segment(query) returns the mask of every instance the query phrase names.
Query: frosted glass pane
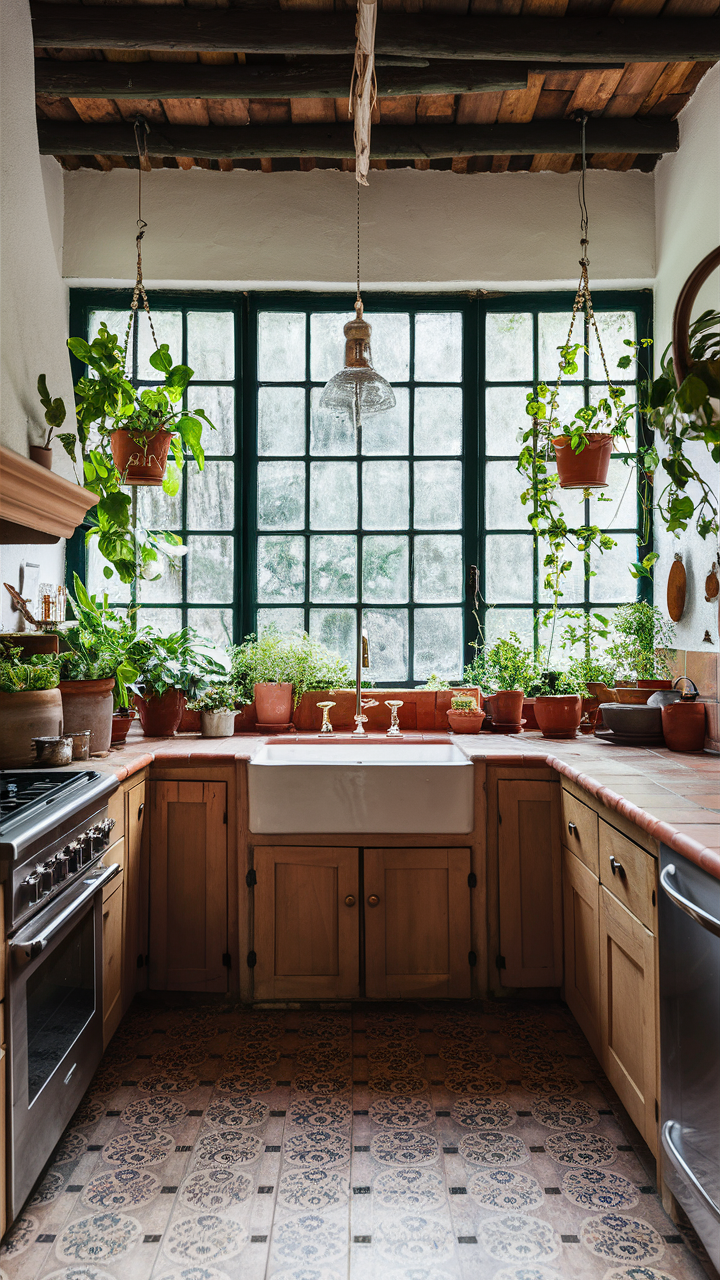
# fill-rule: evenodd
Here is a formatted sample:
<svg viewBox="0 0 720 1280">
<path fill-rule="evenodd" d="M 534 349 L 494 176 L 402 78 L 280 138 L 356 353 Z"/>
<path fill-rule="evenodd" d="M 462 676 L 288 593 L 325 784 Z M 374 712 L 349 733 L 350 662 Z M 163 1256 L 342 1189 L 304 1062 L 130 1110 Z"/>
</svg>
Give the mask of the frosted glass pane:
<svg viewBox="0 0 720 1280">
<path fill-rule="evenodd" d="M 460 382 L 462 377 L 462 361 L 463 318 L 461 312 L 435 312 L 431 313 L 417 313 L 415 320 L 415 347 L 414 370 L 415 380 L 421 382 Z"/>
<path fill-rule="evenodd" d="M 257 521 L 258 529 L 302 529 L 305 525 L 305 466 L 303 462 L 276 461 L 258 463 L 258 498 Z"/>
<path fill-rule="evenodd" d="M 312 462 L 310 466 L 310 527 L 314 529 L 354 529 L 357 524 L 357 467 L 356 463 L 336 462 Z"/>
<path fill-rule="evenodd" d="M 187 398 L 189 411 L 202 409 L 215 427 L 214 432 L 204 424 L 202 444 L 207 455 L 233 455 L 235 451 L 235 392 L 233 387 L 226 386 L 206 387 L 190 387 Z"/>
<path fill-rule="evenodd" d="M 408 666 L 409 634 L 408 613 L 407 609 L 368 609 L 363 611 L 363 620 L 368 636 L 370 668 L 363 671 L 363 678 L 382 683 L 405 681 L 408 676 Z"/>
<path fill-rule="evenodd" d="M 166 342 L 169 346 L 169 352 L 174 364 L 181 364 L 183 355 L 182 344 L 182 314 L 178 311 L 153 311 L 152 316 L 158 347 Z M 142 309 L 138 311 L 137 379 L 154 383 L 162 383 L 163 375 L 149 364 L 149 358 L 155 350 L 155 345 L 146 313 Z"/>
<path fill-rule="evenodd" d="M 101 323 L 105 323 L 109 331 L 117 336 L 121 345 L 124 344 L 129 315 L 129 306 L 122 309 L 108 309 L 102 308 L 91 310 L 88 315 L 88 341 L 92 341 L 97 336 Z"/>
<path fill-rule="evenodd" d="M 553 385 L 557 378 L 559 370 L 560 348 L 566 344 L 571 318 L 571 311 L 540 313 L 538 317 L 538 373 L 539 379 Z M 575 323 L 572 342 L 584 343 L 584 329 L 582 316 L 578 316 Z M 581 349 L 577 354 L 578 376 L 584 377 L 584 353 Z"/>
<path fill-rule="evenodd" d="M 138 602 L 142 604 L 155 604 L 159 603 L 178 604 L 182 601 L 182 567 L 181 560 L 171 561 L 166 558 L 162 576 L 154 581 L 138 578 L 136 590 Z"/>
<path fill-rule="evenodd" d="M 421 602 L 435 602 L 456 601 L 462 598 L 463 575 L 462 570 L 462 538 L 458 535 L 418 535 L 414 543 L 414 600 Z"/>
<path fill-rule="evenodd" d="M 462 464 L 458 462 L 433 462 L 414 463 L 414 524 L 416 528 L 429 529 L 444 529 L 460 528 L 462 520 Z"/>
<path fill-rule="evenodd" d="M 533 648 L 533 612 L 532 608 L 522 610 L 515 609 L 489 608 L 486 613 L 484 633 L 486 646 L 491 647 L 498 638 L 507 638 L 511 631 L 515 631 L 526 647 Z"/>
<path fill-rule="evenodd" d="M 317 387 L 311 390 L 310 452 L 314 455 L 354 455 L 356 451 L 356 436 L 355 425 L 349 416 L 336 412 L 321 409 L 319 403 L 323 388 Z"/>
<path fill-rule="evenodd" d="M 194 529 L 221 529 L 230 530 L 234 529 L 234 464 L 230 462 L 218 462 L 208 461 L 201 473 L 194 462 L 188 465 L 187 473 L 188 487 L 188 502 L 187 527 Z"/>
<path fill-rule="evenodd" d="M 182 494 L 184 481 L 181 477 L 180 487 L 176 495 L 170 496 L 165 493 L 161 486 L 137 486 L 135 490 L 137 497 L 137 514 L 139 523 L 150 530 L 166 530 L 177 532 L 182 528 Z"/>
<path fill-rule="evenodd" d="M 305 578 L 305 539 L 301 536 L 260 536 L 257 542 L 257 587 L 259 603 L 286 602 L 302 602 L 304 598 Z"/>
<path fill-rule="evenodd" d="M 261 388 L 258 392 L 258 455 L 263 456 L 299 455 L 305 453 L 305 391 L 301 388 L 286 387 L 278 388 Z"/>
<path fill-rule="evenodd" d="M 258 316 L 258 377 L 260 381 L 302 381 L 305 377 L 305 314 L 292 312 L 260 312 Z"/>
<path fill-rule="evenodd" d="M 363 541 L 363 600 L 369 603 L 405 603 L 409 600 L 408 579 L 409 553 L 409 542 L 407 537 L 393 536 L 368 536 Z"/>
<path fill-rule="evenodd" d="M 187 573 L 187 598 L 189 603 L 232 603 L 234 598 L 234 586 L 233 577 L 234 555 L 233 538 L 229 536 L 193 536 L 188 538 Z"/>
<path fill-rule="evenodd" d="M 499 461 L 486 463 L 486 484 L 485 511 L 486 527 L 490 529 L 516 529 L 526 531 L 528 527 L 528 517 L 532 512 L 532 502 L 524 507 L 520 500 L 520 494 L 529 487 L 526 478 L 520 475 L 514 461 Z"/>
<path fill-rule="evenodd" d="M 526 413 L 527 394 L 533 388 L 529 387 L 507 387 L 489 388 L 486 392 L 486 451 L 488 455 L 517 455 L 521 447 L 521 438 L 524 432 L 531 424 L 531 420 Z"/>
<path fill-rule="evenodd" d="M 416 454 L 461 454 L 463 438 L 462 412 L 463 408 L 463 393 L 461 387 L 418 387 L 415 392 L 414 431 L 414 450 Z"/>
<path fill-rule="evenodd" d="M 486 378 L 492 381 L 520 381 L 533 379 L 533 330 L 532 315 L 528 313 L 488 313 L 486 319 Z"/>
<path fill-rule="evenodd" d="M 590 597 L 593 602 L 600 603 L 610 601 L 617 603 L 631 603 L 637 598 L 637 582 L 630 575 L 628 566 L 639 558 L 635 534 L 617 535 L 617 547 L 602 554 L 591 552 L 591 567 L 597 576 L 590 578 Z"/>
<path fill-rule="evenodd" d="M 325 383 L 344 367 L 345 348 L 344 325 L 354 318 L 354 311 L 313 313 L 310 317 L 310 376 L 312 381 Z"/>
<path fill-rule="evenodd" d="M 515 535 L 489 535 L 486 540 L 485 583 L 485 597 L 489 604 L 508 602 L 533 602 L 533 540 L 531 535 Z"/>
<path fill-rule="evenodd" d="M 363 498 L 363 526 L 367 529 L 406 529 L 409 524 L 409 463 L 395 460 L 385 460 L 381 462 L 364 462 L 362 468 Z"/>
<path fill-rule="evenodd" d="M 182 614 L 180 609 L 171 608 L 163 609 L 143 608 L 137 612 L 137 628 L 148 626 L 163 636 L 167 636 L 180 630 L 182 626 Z"/>
<path fill-rule="evenodd" d="M 310 597 L 313 602 L 354 602 L 357 597 L 356 540 L 353 536 L 334 536 L 316 535 L 311 538 L 310 563 Z"/>
<path fill-rule="evenodd" d="M 636 376 L 636 361 L 630 348 L 624 345 L 624 340 L 636 341 L 635 314 L 629 311 L 596 311 L 595 316 L 604 350 L 611 381 L 632 381 Z M 590 378 L 594 380 L 603 380 L 605 376 L 596 335 L 592 332 L 589 343 L 590 363 Z M 625 355 L 633 356 L 628 369 L 618 369 L 618 360 Z"/>
<path fill-rule="evenodd" d="M 229 659 L 224 651 L 233 641 L 233 614 L 232 609 L 188 609 L 188 625 L 194 628 L 200 636 L 214 646 L 216 651 L 212 653 L 213 657 L 229 669 Z"/>
<path fill-rule="evenodd" d="M 352 673 L 355 669 L 356 655 L 356 614 L 354 610 L 344 609 L 310 609 L 309 633 L 312 638 L 322 643 L 333 652 L 338 654 L 350 667 Z"/>
<path fill-rule="evenodd" d="M 570 547 L 566 547 L 563 558 L 572 562 L 572 567 L 564 577 L 560 584 L 561 592 L 560 603 L 561 607 L 574 607 L 582 603 L 584 599 L 585 568 L 584 557 Z M 538 550 L 539 560 L 538 583 L 538 600 L 543 603 L 552 603 L 553 599 L 552 591 L 546 590 L 543 585 L 548 572 L 543 563 L 547 550 L 546 544 L 541 539 Z"/>
<path fill-rule="evenodd" d="M 557 405 L 557 416 L 562 426 L 570 424 L 576 413 L 584 405 L 584 395 L 582 386 L 575 384 L 563 382 L 558 392 Z"/>
<path fill-rule="evenodd" d="M 390 383 L 409 381 L 410 353 L 410 316 L 406 313 L 378 313 L 365 311 L 365 317 L 372 327 L 371 340 L 372 362 L 374 368 Z"/>
<path fill-rule="evenodd" d="M 234 315 L 230 310 L 187 312 L 187 337 L 188 363 L 199 380 L 231 380 L 235 375 L 235 332 Z"/>
<path fill-rule="evenodd" d="M 608 483 L 602 492 L 607 501 L 600 501 L 597 497 L 590 500 L 590 523 L 597 524 L 604 529 L 616 530 L 635 527 L 637 518 L 637 469 L 634 461 L 626 465 L 619 459 L 615 458 L 610 461 Z"/>
<path fill-rule="evenodd" d="M 395 408 L 372 415 L 362 423 L 362 439 L 361 444 L 362 452 L 367 455 L 398 455 L 407 454 L 409 450 L 409 393 L 407 388 L 394 388 L 396 401 Z"/>
<path fill-rule="evenodd" d="M 458 609 L 419 609 L 414 612 L 414 679 L 427 679 L 432 673 L 446 679 L 460 679 L 463 670 L 462 653 L 462 611 Z"/>
<path fill-rule="evenodd" d="M 110 606 L 117 604 L 129 604 L 131 598 L 130 585 L 122 582 L 114 570 L 110 579 L 106 578 L 103 571 L 105 567 L 112 569 L 112 567 L 99 551 L 96 538 L 93 538 L 87 548 L 87 576 L 86 585 L 89 593 L 97 596 L 100 601 L 106 592 Z"/>
<path fill-rule="evenodd" d="M 304 629 L 304 610 L 300 608 L 260 608 L 257 612 L 257 631 L 259 635 L 270 626 L 281 632 L 290 632 Z"/>
</svg>

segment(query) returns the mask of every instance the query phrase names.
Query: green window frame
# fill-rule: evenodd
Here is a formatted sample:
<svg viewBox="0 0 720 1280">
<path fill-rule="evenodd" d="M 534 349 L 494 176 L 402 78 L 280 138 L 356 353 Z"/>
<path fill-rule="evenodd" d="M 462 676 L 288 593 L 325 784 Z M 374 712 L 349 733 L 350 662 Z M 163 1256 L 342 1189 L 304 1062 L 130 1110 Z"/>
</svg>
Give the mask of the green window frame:
<svg viewBox="0 0 720 1280">
<path fill-rule="evenodd" d="M 518 434 L 525 428 L 524 396 L 542 378 L 550 379 L 548 334 L 563 341 L 574 295 L 567 291 L 509 294 L 498 297 L 470 294 L 367 294 L 365 314 L 383 316 L 386 333 L 392 317 L 408 315 L 408 371 L 404 379 L 388 378 L 399 393 L 408 392 L 408 446 L 394 455 L 311 452 L 311 402 L 328 376 L 342 366 L 342 326 L 351 313 L 344 294 L 332 293 L 258 292 L 249 294 L 157 291 L 149 298 L 160 341 L 171 340 L 171 351 L 192 365 L 198 345 L 192 334 L 213 328 L 212 313 L 227 313 L 233 337 L 226 339 L 225 377 L 195 377 L 193 386 L 209 395 L 209 388 L 222 387 L 228 401 L 222 414 L 221 440 L 207 433 L 208 468 L 199 485 L 213 476 L 209 507 L 220 509 L 223 521 L 208 530 L 194 519 L 203 504 L 192 499 L 194 463 L 186 468 L 173 526 L 191 548 L 169 587 L 139 589 L 110 597 L 117 605 L 140 604 L 140 619 L 196 625 L 219 640 L 240 641 L 275 609 L 296 608 L 306 629 L 313 621 L 311 610 L 326 606 L 311 598 L 309 570 L 305 572 L 301 599 L 282 603 L 257 598 L 258 540 L 276 535 L 271 528 L 258 528 L 258 486 L 268 462 L 292 464 L 290 475 L 303 468 L 303 511 L 296 528 L 279 532 L 303 539 L 309 566 L 311 539 L 318 537 L 409 537 L 407 603 L 365 605 L 365 610 L 409 608 L 407 675 L 375 680 L 379 686 L 423 683 L 431 671 L 413 669 L 414 619 L 438 604 L 413 598 L 415 539 L 430 536 L 460 537 L 461 561 L 454 598 L 446 606 L 461 611 L 463 661 L 470 661 L 479 628 L 489 640 L 513 627 L 531 640 L 543 642 L 539 622 L 548 605 L 542 590 L 542 554 L 528 530 L 526 509 L 519 511 L 514 473 Z M 460 528 L 415 528 L 362 529 L 362 487 L 358 486 L 358 517 L 353 528 L 319 530 L 310 526 L 310 487 L 318 462 L 361 467 L 384 456 L 409 467 L 410 504 L 413 500 L 413 463 L 459 461 L 462 465 Z M 428 385 L 462 387 L 462 449 L 458 455 L 415 453 L 415 396 L 428 384 L 414 367 L 415 316 L 429 316 L 429 325 L 450 311 L 462 319 L 462 366 L 460 383 L 433 378 Z M 258 454 L 258 403 L 266 391 L 283 386 L 294 388 L 303 416 L 304 442 L 288 453 Z M 258 340 L 263 316 L 304 316 L 304 365 L 301 376 L 269 378 L 258 364 Z M 598 291 L 593 300 L 598 317 L 620 313 L 630 316 L 635 337 L 651 337 L 652 299 L 649 291 Z M 650 598 L 651 582 L 626 580 L 615 594 L 608 591 L 603 574 L 584 582 L 576 595 L 566 595 L 562 606 L 608 611 L 638 594 Z M 93 312 L 128 313 L 127 290 L 72 290 L 71 333 L 88 336 Z M 651 531 L 643 533 L 642 504 L 631 476 L 629 493 L 637 496 L 631 512 L 627 493 L 623 502 L 620 548 L 612 553 L 615 569 L 651 551 Z M 318 332 L 337 326 L 337 368 L 313 361 L 311 316 L 319 317 Z M 81 532 L 69 543 L 68 570 L 88 574 Z M 587 357 L 575 392 L 586 404 L 598 372 Z M 375 331 L 373 357 L 382 374 L 394 364 Z M 135 334 L 133 376 L 142 374 L 143 342 Z M 152 499 L 138 493 L 141 517 L 153 510 Z M 641 353 L 635 379 L 647 377 L 646 356 Z M 648 443 L 646 424 L 638 422 L 638 444 Z M 166 331 L 179 312 L 176 343 Z M 211 599 L 208 580 L 226 584 Z M 594 499 L 575 520 L 587 520 L 596 504 Z M 353 613 L 358 604 L 347 599 L 335 604 Z M 219 470 L 223 466 L 224 491 L 218 500 Z M 102 587 L 96 568 L 90 585 Z M 375 620 L 371 617 L 371 658 Z M 83 370 L 74 362 L 75 377 Z"/>
</svg>

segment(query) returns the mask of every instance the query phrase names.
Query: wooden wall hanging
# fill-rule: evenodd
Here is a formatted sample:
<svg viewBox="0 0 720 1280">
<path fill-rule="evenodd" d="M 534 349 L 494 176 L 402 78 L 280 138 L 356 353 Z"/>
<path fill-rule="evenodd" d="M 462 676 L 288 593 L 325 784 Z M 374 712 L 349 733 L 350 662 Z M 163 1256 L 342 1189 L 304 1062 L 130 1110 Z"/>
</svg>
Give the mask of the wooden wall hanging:
<svg viewBox="0 0 720 1280">
<path fill-rule="evenodd" d="M 667 608 L 671 620 L 677 623 L 681 620 L 684 610 L 686 595 L 686 571 L 679 553 L 676 553 L 668 578 L 667 591 Z"/>
<path fill-rule="evenodd" d="M 717 598 L 720 591 L 720 580 L 718 579 L 717 566 L 714 562 L 706 579 L 705 586 L 705 598 L 707 602 L 711 602 Z"/>
</svg>

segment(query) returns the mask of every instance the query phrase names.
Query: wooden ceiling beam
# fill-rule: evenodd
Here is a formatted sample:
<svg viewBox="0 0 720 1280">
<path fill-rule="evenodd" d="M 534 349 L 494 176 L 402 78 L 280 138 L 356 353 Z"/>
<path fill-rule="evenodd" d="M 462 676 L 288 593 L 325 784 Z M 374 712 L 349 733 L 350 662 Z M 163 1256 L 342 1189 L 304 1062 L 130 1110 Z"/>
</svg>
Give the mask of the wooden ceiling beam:
<svg viewBox="0 0 720 1280">
<path fill-rule="evenodd" d="M 48 59 L 37 60 L 35 69 L 37 93 L 70 98 L 149 99 L 182 98 L 224 99 L 233 98 L 255 99 L 345 97 L 349 91 L 352 64 L 350 59 L 314 58 L 277 66 L 240 64 L 228 65 L 146 62 L 136 63 L 95 61 L 71 62 Z M 378 88 L 381 97 L 392 97 L 516 90 L 526 89 L 529 68 L 518 63 L 445 61 L 429 63 L 426 68 L 379 68 Z"/>
<path fill-rule="evenodd" d="M 560 18 L 495 14 L 460 16 L 443 13 L 382 13 L 378 22 L 376 54 L 417 58 L 564 63 L 583 61 L 594 65 L 612 62 L 687 62 L 720 60 L 720 18 L 641 18 L 627 17 L 622 20 L 601 14 L 570 14 Z M 299 56 L 353 56 L 355 46 L 355 14 L 286 9 L 273 11 L 157 5 L 63 5 L 33 0 L 31 7 L 35 44 L 40 47 L 145 50 L 226 50 L 262 54 L 284 53 Z"/>
<path fill-rule="evenodd" d="M 435 159 L 485 155 L 574 154 L 579 150 L 580 135 L 578 125 L 568 120 L 541 120 L 521 124 L 376 126 L 372 134 L 372 159 Z M 352 128 L 344 125 L 244 126 L 153 126 L 147 136 L 148 153 L 153 156 L 251 159 L 293 157 L 351 158 L 355 156 Z M 587 149 L 589 153 L 618 154 L 660 154 L 678 150 L 678 125 L 662 116 L 626 119 L 591 119 L 587 125 Z M 132 126 L 119 124 L 87 125 L 39 119 L 37 126 L 41 154 L 63 155 L 132 154 L 136 148 Z"/>
</svg>

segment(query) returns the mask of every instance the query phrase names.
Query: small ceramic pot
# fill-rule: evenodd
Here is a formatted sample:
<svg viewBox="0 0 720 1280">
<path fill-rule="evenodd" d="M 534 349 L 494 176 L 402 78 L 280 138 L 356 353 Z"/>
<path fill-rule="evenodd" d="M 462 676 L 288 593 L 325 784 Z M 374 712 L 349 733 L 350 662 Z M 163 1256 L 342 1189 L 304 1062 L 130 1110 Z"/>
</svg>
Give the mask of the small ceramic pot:
<svg viewBox="0 0 720 1280">
<path fill-rule="evenodd" d="M 70 764 L 73 758 L 73 739 L 69 736 L 40 736 L 32 739 L 36 755 L 36 763 L 48 767 L 62 767 Z"/>
<path fill-rule="evenodd" d="M 127 737 L 130 726 L 132 722 L 136 717 L 136 712 L 131 710 L 128 714 L 122 714 L 119 712 L 114 712 L 112 720 L 111 739 L 111 744 L 115 745 L 124 743 Z"/>
<path fill-rule="evenodd" d="M 680 752 L 698 752 L 703 750 L 706 736 L 706 711 L 704 703 L 677 701 L 662 707 L 662 730 L 666 745 L 670 750 Z"/>
<path fill-rule="evenodd" d="M 522 717 L 524 694 L 523 690 L 506 690 L 497 692 L 494 696 L 496 709 L 493 713 L 493 719 L 504 725 L 520 724 Z"/>
<path fill-rule="evenodd" d="M 476 734 L 480 732 L 485 718 L 485 713 L 481 710 L 454 710 L 450 709 L 447 713 L 448 722 L 453 732 L 461 734 Z"/>
<path fill-rule="evenodd" d="M 201 715 L 201 729 L 203 737 L 212 738 L 224 738 L 234 736 L 235 710 L 222 710 L 210 711 L 202 710 Z"/>
<path fill-rule="evenodd" d="M 522 706 L 522 715 L 526 732 L 529 731 L 537 731 L 538 725 L 535 713 L 535 703 L 536 699 L 533 697 L 525 697 Z"/>
<path fill-rule="evenodd" d="M 146 698 L 136 694 L 135 701 L 144 735 L 152 737 L 162 737 L 173 736 L 180 723 L 184 700 L 183 691 L 170 687 L 160 696 L 153 694 Z"/>
<path fill-rule="evenodd" d="M 538 725 L 543 735 L 549 738 L 575 738 L 582 716 L 582 698 L 578 695 L 546 695 L 537 697 L 535 703 L 535 713 Z"/>
<path fill-rule="evenodd" d="M 292 683 L 256 683 L 254 688 L 257 722 L 261 724 L 288 724 L 292 718 L 292 705 L 293 687 Z"/>
<path fill-rule="evenodd" d="M 610 461 L 613 445 L 612 436 L 606 433 L 588 433 L 586 446 L 579 453 L 573 450 L 570 437 L 566 436 L 557 437 L 552 441 L 556 457 L 560 487 L 564 489 L 569 488 L 582 488 L 603 487 L 607 482 Z"/>
<path fill-rule="evenodd" d="M 31 460 L 49 470 L 52 470 L 52 460 L 53 452 L 52 447 L 47 448 L 40 446 L 29 445 L 29 451 Z"/>
</svg>

